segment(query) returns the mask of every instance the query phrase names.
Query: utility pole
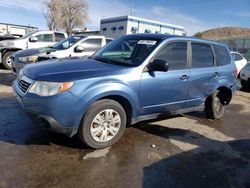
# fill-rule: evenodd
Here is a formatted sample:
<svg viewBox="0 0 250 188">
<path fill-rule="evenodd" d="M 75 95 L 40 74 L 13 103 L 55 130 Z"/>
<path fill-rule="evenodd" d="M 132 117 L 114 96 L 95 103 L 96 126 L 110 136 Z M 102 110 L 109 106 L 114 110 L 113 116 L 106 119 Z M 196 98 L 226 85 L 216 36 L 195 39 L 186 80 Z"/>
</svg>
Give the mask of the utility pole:
<svg viewBox="0 0 250 188">
<path fill-rule="evenodd" d="M 133 8 L 133 0 L 131 0 L 130 12 L 130 16 L 132 16 Z"/>
</svg>

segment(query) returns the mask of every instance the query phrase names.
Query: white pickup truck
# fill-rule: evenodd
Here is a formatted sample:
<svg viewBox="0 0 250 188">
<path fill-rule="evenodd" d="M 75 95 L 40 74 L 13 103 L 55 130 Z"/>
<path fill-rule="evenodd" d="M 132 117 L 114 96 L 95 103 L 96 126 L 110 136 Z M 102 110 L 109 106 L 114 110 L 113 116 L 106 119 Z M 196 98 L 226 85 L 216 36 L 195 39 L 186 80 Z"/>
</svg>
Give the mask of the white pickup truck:
<svg viewBox="0 0 250 188">
<path fill-rule="evenodd" d="M 45 60 L 54 59 L 67 58 L 86 57 L 90 56 L 96 52 L 99 49 L 108 43 L 112 41 L 112 39 L 107 38 L 103 36 L 91 35 L 93 36 L 78 35 L 74 35 L 76 36 L 71 36 L 51 46 L 45 48 L 29 49 L 19 51 L 13 54 L 11 58 L 12 64 L 12 69 L 14 74 L 17 74 L 20 70 L 24 66 L 27 64 L 44 61 Z"/>
<path fill-rule="evenodd" d="M 10 58 L 13 53 L 18 51 L 20 50 L 27 49 L 44 47 L 52 45 L 66 38 L 67 38 L 67 34 L 62 32 L 52 31 L 36 31 L 38 32 L 31 33 L 19 39 L 13 40 L 5 40 L 0 42 L 0 63 L 4 63 L 3 64 L 7 69 L 11 69 L 11 60 Z"/>
</svg>

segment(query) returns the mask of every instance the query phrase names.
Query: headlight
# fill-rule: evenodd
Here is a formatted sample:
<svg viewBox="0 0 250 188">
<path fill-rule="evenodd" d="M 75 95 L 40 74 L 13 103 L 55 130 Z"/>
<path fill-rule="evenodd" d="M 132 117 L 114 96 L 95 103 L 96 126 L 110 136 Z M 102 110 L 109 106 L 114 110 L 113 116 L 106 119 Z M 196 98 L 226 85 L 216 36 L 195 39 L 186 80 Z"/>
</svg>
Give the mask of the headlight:
<svg viewBox="0 0 250 188">
<path fill-rule="evenodd" d="M 0 43 L 0 47 L 3 47 L 14 46 L 14 42 L 10 41 L 5 41 L 4 43 L 4 41 Z"/>
<path fill-rule="evenodd" d="M 19 59 L 18 57 L 19 61 L 26 63 L 32 63 L 37 61 L 38 57 L 39 56 L 28 56 L 24 57 L 19 57 Z"/>
<path fill-rule="evenodd" d="M 73 82 L 61 82 L 63 83 L 55 82 L 50 82 L 40 81 L 36 81 L 29 90 L 30 93 L 34 93 L 41 96 L 51 96 L 56 94 L 65 92 L 71 88 L 73 84 Z"/>
</svg>

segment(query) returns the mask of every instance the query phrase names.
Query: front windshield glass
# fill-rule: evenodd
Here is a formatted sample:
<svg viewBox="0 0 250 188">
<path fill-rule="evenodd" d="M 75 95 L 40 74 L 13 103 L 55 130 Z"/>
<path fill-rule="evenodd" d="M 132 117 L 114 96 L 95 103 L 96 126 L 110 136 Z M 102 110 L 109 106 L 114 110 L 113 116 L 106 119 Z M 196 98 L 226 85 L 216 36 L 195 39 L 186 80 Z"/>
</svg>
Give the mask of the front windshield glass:
<svg viewBox="0 0 250 188">
<path fill-rule="evenodd" d="M 36 32 L 31 32 L 33 33 L 30 33 L 21 37 L 20 39 L 25 39 L 29 37 L 35 33 Z"/>
<path fill-rule="evenodd" d="M 64 50 L 69 48 L 73 45 L 85 37 L 79 36 L 72 36 L 70 37 L 65 39 L 51 46 L 51 48 L 59 50 Z"/>
<path fill-rule="evenodd" d="M 139 37 L 131 37 L 125 36 L 127 37 L 122 37 L 110 43 L 95 54 L 93 56 L 94 59 L 109 63 L 121 65 L 132 66 L 137 66 L 141 64 L 149 55 L 156 47 L 159 43 L 160 43 L 161 39 L 150 38 L 146 37 L 142 37 L 138 36 Z"/>
</svg>

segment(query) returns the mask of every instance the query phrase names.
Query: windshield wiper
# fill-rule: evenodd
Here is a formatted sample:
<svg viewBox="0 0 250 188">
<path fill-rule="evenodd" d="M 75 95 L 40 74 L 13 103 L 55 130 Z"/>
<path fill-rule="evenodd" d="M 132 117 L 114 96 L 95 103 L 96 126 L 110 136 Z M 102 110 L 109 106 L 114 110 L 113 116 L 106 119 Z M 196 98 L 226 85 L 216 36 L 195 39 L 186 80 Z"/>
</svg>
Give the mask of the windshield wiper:
<svg viewBox="0 0 250 188">
<path fill-rule="evenodd" d="M 133 66 L 131 65 L 130 64 L 117 61 L 104 58 L 97 56 L 95 56 L 91 57 L 93 56 L 89 57 L 89 58 L 100 61 L 106 63 L 117 65 L 124 66 Z"/>
</svg>

